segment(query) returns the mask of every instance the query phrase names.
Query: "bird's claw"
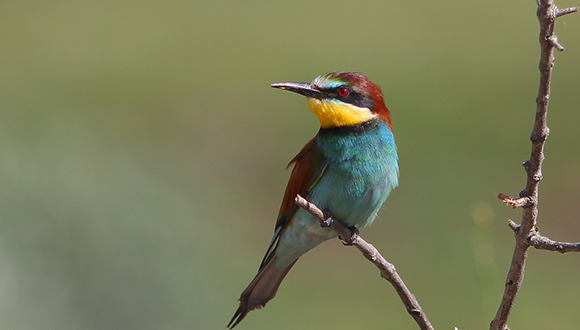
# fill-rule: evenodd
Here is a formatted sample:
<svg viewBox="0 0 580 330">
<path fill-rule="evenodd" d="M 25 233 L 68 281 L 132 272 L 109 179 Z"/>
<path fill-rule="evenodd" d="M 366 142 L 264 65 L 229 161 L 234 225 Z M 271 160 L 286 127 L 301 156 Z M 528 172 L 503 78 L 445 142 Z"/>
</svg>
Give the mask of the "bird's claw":
<svg viewBox="0 0 580 330">
<path fill-rule="evenodd" d="M 332 219 L 332 215 L 331 214 L 328 210 L 325 210 L 323 211 L 325 220 L 324 221 L 320 221 L 320 225 L 322 228 L 326 228 L 330 227 Z"/>
<path fill-rule="evenodd" d="M 345 246 L 353 246 L 358 238 L 359 230 L 355 227 L 354 226 L 350 228 L 352 233 L 350 237 L 346 238 L 344 238 L 340 237 L 340 238 Z"/>
<path fill-rule="evenodd" d="M 358 237 L 359 231 L 355 226 L 351 227 L 350 226 L 351 235 L 347 238 L 343 238 L 339 235 L 339 239 L 341 239 L 343 244 L 347 246 L 351 246 L 354 245 Z M 327 228 L 331 226 L 333 220 L 332 215 L 329 210 L 323 210 L 324 217 L 325 221 L 320 221 L 320 226 L 323 228 Z"/>
</svg>

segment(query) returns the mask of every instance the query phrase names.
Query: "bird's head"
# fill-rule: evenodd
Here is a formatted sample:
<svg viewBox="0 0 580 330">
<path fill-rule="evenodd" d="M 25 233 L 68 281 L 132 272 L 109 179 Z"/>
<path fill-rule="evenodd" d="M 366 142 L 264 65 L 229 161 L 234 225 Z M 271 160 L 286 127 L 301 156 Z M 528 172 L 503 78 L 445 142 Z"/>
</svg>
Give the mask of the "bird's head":
<svg viewBox="0 0 580 330">
<path fill-rule="evenodd" d="M 300 83 L 296 82 L 276 83 L 271 85 L 272 87 L 290 91 L 306 96 L 310 108 L 318 118 L 322 128 L 350 126 L 358 125 L 375 118 L 379 118 L 386 122 L 389 128 L 392 128 L 389 111 L 385 105 L 382 93 L 379 86 L 373 83 L 363 74 L 347 72 L 331 72 L 318 77 L 311 83 Z"/>
</svg>

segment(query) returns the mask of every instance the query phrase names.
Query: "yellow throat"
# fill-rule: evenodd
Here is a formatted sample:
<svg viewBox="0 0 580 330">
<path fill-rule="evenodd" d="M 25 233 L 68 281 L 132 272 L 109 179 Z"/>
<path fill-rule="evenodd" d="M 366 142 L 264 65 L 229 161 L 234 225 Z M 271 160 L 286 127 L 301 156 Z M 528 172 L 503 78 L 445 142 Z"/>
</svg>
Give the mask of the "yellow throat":
<svg viewBox="0 0 580 330">
<path fill-rule="evenodd" d="M 325 99 L 321 100 L 316 98 L 308 97 L 307 100 L 309 107 L 318 118 L 322 128 L 346 126 L 352 126 L 364 123 L 365 122 L 378 116 L 377 114 L 373 113 L 367 108 L 358 107 L 350 104 L 333 101 L 329 99 Z"/>
</svg>

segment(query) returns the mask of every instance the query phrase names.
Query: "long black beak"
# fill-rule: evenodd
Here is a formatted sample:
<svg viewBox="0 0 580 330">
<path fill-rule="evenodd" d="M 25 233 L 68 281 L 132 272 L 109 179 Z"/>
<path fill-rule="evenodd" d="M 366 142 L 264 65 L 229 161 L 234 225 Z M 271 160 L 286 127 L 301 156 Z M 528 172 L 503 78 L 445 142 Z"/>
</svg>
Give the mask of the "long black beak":
<svg viewBox="0 0 580 330">
<path fill-rule="evenodd" d="M 284 83 L 277 83 L 271 84 L 271 87 L 294 92 L 303 95 L 307 97 L 320 98 L 322 94 L 320 91 L 312 87 L 310 83 L 290 82 Z"/>
</svg>

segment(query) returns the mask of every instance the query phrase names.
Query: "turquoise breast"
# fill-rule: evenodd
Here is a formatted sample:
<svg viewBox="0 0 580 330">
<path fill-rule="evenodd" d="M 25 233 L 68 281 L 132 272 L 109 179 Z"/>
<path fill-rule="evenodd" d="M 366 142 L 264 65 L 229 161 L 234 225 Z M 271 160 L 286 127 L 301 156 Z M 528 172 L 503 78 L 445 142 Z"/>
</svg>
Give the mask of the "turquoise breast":
<svg viewBox="0 0 580 330">
<path fill-rule="evenodd" d="M 350 227 L 364 228 L 372 223 L 391 190 L 398 185 L 398 158 L 393 134 L 382 120 L 373 120 L 360 127 L 321 129 L 318 135 L 317 143 L 327 165 L 321 177 L 306 197 L 320 208 L 331 212 L 334 218 Z M 292 218 L 292 222 L 281 235 L 276 252 L 278 259 L 277 265 L 281 270 L 300 256 L 321 243 L 337 236 L 332 230 L 320 227 L 319 220 L 298 207 Z"/>
<path fill-rule="evenodd" d="M 343 128 L 320 130 L 317 141 L 319 149 L 328 161 L 328 167 L 320 181 L 311 192 L 313 199 L 320 206 L 330 211 L 336 219 L 349 226 L 355 226 L 362 228 L 371 224 L 381 206 L 392 189 L 398 186 L 398 177 L 399 173 L 397 152 L 393 133 L 382 120 L 375 120 L 362 124 L 360 128 Z"/>
</svg>

